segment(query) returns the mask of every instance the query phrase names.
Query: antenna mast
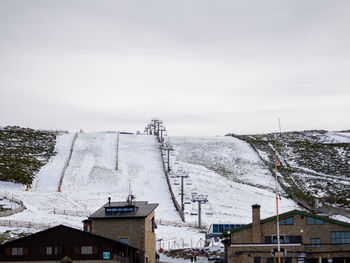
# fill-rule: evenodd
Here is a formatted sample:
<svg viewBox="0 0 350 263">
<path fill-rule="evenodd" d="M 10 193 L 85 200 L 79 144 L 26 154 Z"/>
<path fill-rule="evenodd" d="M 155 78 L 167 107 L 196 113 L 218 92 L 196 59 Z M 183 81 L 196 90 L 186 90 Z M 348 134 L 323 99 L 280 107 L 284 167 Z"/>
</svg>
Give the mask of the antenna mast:
<svg viewBox="0 0 350 263">
<path fill-rule="evenodd" d="M 277 135 L 275 132 L 275 140 L 274 144 L 275 152 L 275 161 L 274 165 L 275 177 L 276 184 L 275 188 L 276 198 L 276 216 L 277 234 L 277 238 L 278 256 L 278 263 L 281 263 L 280 244 L 280 237 L 279 220 L 278 201 L 279 196 L 278 195 L 278 189 L 277 170 Z M 279 121 L 279 126 L 280 132 L 281 134 L 281 130 L 280 119 L 278 119 Z"/>
</svg>

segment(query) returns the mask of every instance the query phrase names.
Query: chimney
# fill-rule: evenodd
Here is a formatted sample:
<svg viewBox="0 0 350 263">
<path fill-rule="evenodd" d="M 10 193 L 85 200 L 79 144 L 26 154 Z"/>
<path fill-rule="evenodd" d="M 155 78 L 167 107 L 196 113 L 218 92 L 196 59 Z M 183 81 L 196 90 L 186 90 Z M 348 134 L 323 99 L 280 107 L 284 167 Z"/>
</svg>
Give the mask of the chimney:
<svg viewBox="0 0 350 263">
<path fill-rule="evenodd" d="M 110 206 L 111 204 L 111 197 L 108 197 L 108 202 Z"/>
<path fill-rule="evenodd" d="M 256 204 L 252 205 L 252 243 L 261 243 L 261 234 L 260 215 L 260 205 Z"/>
</svg>

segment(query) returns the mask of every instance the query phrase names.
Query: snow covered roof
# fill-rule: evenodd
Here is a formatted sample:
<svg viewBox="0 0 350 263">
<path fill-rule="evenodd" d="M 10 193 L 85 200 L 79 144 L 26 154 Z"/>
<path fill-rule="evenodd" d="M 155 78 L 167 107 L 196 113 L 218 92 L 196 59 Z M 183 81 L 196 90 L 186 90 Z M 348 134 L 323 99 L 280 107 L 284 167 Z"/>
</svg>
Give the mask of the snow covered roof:
<svg viewBox="0 0 350 263">
<path fill-rule="evenodd" d="M 109 202 L 95 212 L 91 215 L 90 214 L 89 219 L 122 218 L 133 218 L 137 217 L 139 218 L 146 217 L 152 213 L 156 208 L 159 204 L 158 203 L 154 203 L 148 204 L 148 202 L 146 201 L 135 201 L 131 203 L 127 202 Z M 109 208 L 128 208 L 133 207 L 133 210 L 119 211 L 118 210 L 112 213 L 108 213 L 105 211 L 110 211 Z"/>
</svg>

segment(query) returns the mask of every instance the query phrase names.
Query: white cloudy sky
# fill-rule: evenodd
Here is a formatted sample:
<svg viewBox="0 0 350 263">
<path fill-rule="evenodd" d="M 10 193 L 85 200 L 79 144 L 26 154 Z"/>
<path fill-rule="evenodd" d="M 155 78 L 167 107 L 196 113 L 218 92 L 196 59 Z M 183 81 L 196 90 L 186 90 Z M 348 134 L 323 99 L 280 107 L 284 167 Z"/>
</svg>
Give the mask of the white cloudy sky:
<svg viewBox="0 0 350 263">
<path fill-rule="evenodd" d="M 164 120 L 170 135 L 212 135 L 230 133 L 259 133 L 278 130 L 278 118 L 281 118 L 282 130 L 325 129 L 331 130 L 350 129 L 350 1 L 296 0 L 246 0 L 242 1 L 226 0 L 178 0 L 174 1 L 158 0 L 112 1 L 70 0 L 0 0 L 0 126 L 15 125 L 37 128 L 56 128 L 74 131 L 81 128 L 88 131 L 111 130 L 142 130 L 151 118 L 158 117 Z"/>
</svg>

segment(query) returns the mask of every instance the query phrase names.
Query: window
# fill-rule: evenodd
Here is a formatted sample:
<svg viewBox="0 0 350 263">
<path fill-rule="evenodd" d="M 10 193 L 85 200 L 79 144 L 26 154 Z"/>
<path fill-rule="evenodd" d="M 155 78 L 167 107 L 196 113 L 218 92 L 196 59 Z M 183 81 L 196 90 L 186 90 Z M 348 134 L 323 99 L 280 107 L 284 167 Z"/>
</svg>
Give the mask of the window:
<svg viewBox="0 0 350 263">
<path fill-rule="evenodd" d="M 261 257 L 254 257 L 254 263 L 261 263 Z"/>
<path fill-rule="evenodd" d="M 104 209 L 106 210 L 105 211 L 107 215 L 114 215 L 122 213 L 132 212 L 134 211 L 134 207 L 108 207 Z"/>
<path fill-rule="evenodd" d="M 290 236 L 280 235 L 280 242 L 281 244 L 286 243 L 301 243 L 302 241 L 302 240 L 301 236 Z M 268 244 L 272 244 L 272 243 L 276 244 L 278 242 L 277 240 L 277 236 L 265 236 L 265 243 Z"/>
<path fill-rule="evenodd" d="M 13 247 L 12 250 L 11 255 L 15 256 L 19 255 L 23 255 L 23 248 L 21 247 Z"/>
<path fill-rule="evenodd" d="M 42 250 L 41 254 L 50 255 L 58 255 L 59 253 L 59 247 L 45 247 L 43 251 Z"/>
<path fill-rule="evenodd" d="M 310 241 L 312 247 L 320 247 L 320 239 L 318 238 L 311 238 Z"/>
<path fill-rule="evenodd" d="M 52 255 L 52 247 L 46 247 L 46 255 Z"/>
<path fill-rule="evenodd" d="M 341 231 L 337 232 L 331 232 L 331 243 L 334 244 L 350 244 L 350 231 L 344 231 L 340 232 Z"/>
<path fill-rule="evenodd" d="M 219 233 L 219 226 L 216 224 L 214 224 L 213 227 L 213 233 Z"/>
<path fill-rule="evenodd" d="M 282 225 L 293 225 L 294 223 L 294 219 L 293 217 L 289 217 L 284 219 L 279 220 L 279 224 Z"/>
<path fill-rule="evenodd" d="M 324 221 L 319 219 L 314 218 L 309 216 L 307 216 L 307 224 L 309 225 L 313 225 L 317 224 L 315 225 L 320 225 L 324 224 Z"/>
<path fill-rule="evenodd" d="M 154 232 L 154 217 L 152 217 L 149 221 L 149 230 L 150 232 Z"/>
<path fill-rule="evenodd" d="M 119 241 L 123 243 L 128 245 L 128 238 L 120 238 Z"/>
<path fill-rule="evenodd" d="M 90 225 L 87 225 L 86 230 L 86 232 L 91 232 Z"/>
<path fill-rule="evenodd" d="M 81 249 L 81 254 L 83 255 L 87 255 L 87 254 L 91 255 L 93 251 L 92 246 L 82 246 Z"/>
</svg>

